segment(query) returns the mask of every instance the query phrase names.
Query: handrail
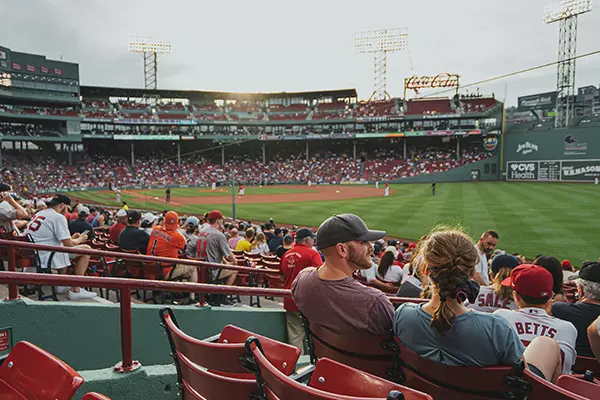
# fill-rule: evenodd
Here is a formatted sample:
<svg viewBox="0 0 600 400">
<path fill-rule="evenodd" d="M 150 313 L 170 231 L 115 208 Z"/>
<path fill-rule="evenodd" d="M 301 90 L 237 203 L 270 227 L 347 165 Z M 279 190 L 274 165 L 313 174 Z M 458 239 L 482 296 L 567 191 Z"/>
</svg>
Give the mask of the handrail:
<svg viewBox="0 0 600 400">
<path fill-rule="evenodd" d="M 4 246 L 62 253 L 66 253 L 123 259 L 151 262 L 159 262 L 165 264 L 171 265 L 175 264 L 180 265 L 188 265 L 206 268 L 221 269 L 228 269 L 242 272 L 261 273 L 280 273 L 279 270 L 264 268 L 256 268 L 225 264 L 220 264 L 182 258 L 172 258 L 112 251 L 92 249 L 84 249 L 75 247 L 53 246 L 12 240 L 0 239 L 0 247 Z"/>
<path fill-rule="evenodd" d="M 142 366 L 138 361 L 133 360 L 132 347 L 131 289 L 153 290 L 172 292 L 230 294 L 241 295 L 290 297 L 292 292 L 288 289 L 276 289 L 253 287 L 226 286 L 201 283 L 190 283 L 111 277 L 77 276 L 16 272 L 16 248 L 21 248 L 88 255 L 168 263 L 172 264 L 175 259 L 126 253 L 67 247 L 43 245 L 12 240 L 6 240 L 0 239 L 0 247 L 6 246 L 8 250 L 8 266 L 9 272 L 0 272 L 0 284 L 9 284 L 9 294 L 8 301 L 18 300 L 18 285 L 41 285 L 90 287 L 119 289 L 120 295 L 120 320 L 122 361 L 115 365 L 114 369 L 119 372 L 130 372 Z M 176 259 L 177 264 L 193 265 L 202 269 L 207 268 L 220 268 L 247 271 L 254 273 L 280 272 L 276 270 L 258 269 L 210 263 L 186 259 Z M 408 302 L 421 303 L 427 300 L 409 298 L 389 297 L 391 303 L 401 303 Z"/>
</svg>

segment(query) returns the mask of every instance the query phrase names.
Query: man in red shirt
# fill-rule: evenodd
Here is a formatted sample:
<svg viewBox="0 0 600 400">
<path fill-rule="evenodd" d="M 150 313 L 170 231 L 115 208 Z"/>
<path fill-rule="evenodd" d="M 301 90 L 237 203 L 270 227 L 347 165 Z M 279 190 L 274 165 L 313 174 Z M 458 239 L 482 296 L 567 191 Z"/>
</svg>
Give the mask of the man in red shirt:
<svg viewBox="0 0 600 400">
<path fill-rule="evenodd" d="M 116 213 L 117 221 L 110 227 L 109 232 L 110 241 L 116 245 L 118 241 L 119 236 L 122 230 L 124 230 L 127 224 L 127 219 L 128 215 L 126 210 L 121 209 Z"/>
<path fill-rule="evenodd" d="M 284 289 L 291 289 L 292 283 L 300 272 L 304 269 L 310 267 L 318 267 L 322 265 L 322 260 L 318 252 L 313 249 L 314 243 L 314 233 L 309 229 L 303 228 L 296 231 L 295 242 L 292 248 L 285 253 L 282 259 L 280 268 L 284 278 Z M 286 321 L 288 337 L 288 342 L 303 351 L 304 331 L 301 322 L 299 309 L 292 298 L 284 298 L 284 308 L 286 311 Z"/>
</svg>

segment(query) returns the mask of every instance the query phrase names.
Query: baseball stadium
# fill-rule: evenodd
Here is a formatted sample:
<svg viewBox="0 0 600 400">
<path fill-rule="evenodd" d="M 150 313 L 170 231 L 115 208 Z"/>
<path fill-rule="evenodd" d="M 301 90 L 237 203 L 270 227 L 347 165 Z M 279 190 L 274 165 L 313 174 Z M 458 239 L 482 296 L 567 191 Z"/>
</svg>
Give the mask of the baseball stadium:
<svg viewBox="0 0 600 400">
<path fill-rule="evenodd" d="M 406 28 L 360 31 L 354 36 L 354 51 L 374 58 L 373 92 L 365 93 L 354 87 L 305 91 L 245 92 L 159 88 L 159 65 L 178 43 L 135 37 L 128 44 L 133 57 L 143 57 L 143 86 L 89 85 L 88 64 L 12 46 L 9 39 L 0 46 L 0 259 L 0 400 L 165 400 L 552 399 L 600 399 L 600 266 L 598 208 L 600 169 L 600 86 L 575 86 L 575 63 L 600 52 L 576 53 L 577 19 L 592 10 L 590 0 L 565 0 L 544 14 L 545 23 L 559 25 L 559 60 L 475 82 L 455 72 L 404 75 L 402 97 L 389 95 L 399 88 L 387 86 L 387 56 L 409 48 Z M 508 79 L 548 68 L 557 69 L 556 85 L 512 99 L 485 91 L 487 83 Z"/>
</svg>

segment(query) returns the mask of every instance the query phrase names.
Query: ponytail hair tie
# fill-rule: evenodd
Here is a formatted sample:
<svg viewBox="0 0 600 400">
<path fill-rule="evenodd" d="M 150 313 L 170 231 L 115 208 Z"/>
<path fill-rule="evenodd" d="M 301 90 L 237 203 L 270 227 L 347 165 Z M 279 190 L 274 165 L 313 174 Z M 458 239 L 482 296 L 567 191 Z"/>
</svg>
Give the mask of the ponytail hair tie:
<svg viewBox="0 0 600 400">
<path fill-rule="evenodd" d="M 468 299 L 470 304 L 474 304 L 479 293 L 480 285 L 476 281 L 467 279 L 461 283 L 455 288 L 454 293 L 455 297 L 458 302 L 463 303 Z"/>
</svg>

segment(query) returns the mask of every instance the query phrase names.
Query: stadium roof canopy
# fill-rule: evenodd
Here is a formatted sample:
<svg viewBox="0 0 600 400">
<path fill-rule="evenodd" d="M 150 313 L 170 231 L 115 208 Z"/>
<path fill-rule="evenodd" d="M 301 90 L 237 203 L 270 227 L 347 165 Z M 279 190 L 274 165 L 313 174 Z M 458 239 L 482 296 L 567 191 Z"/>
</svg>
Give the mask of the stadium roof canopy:
<svg viewBox="0 0 600 400">
<path fill-rule="evenodd" d="M 80 94 L 85 98 L 104 98 L 113 97 L 140 98 L 144 96 L 157 96 L 163 98 L 174 98 L 189 99 L 192 103 L 196 102 L 200 103 L 209 101 L 220 100 L 235 100 L 258 101 L 271 99 L 294 98 L 301 98 L 309 100 L 324 98 L 341 99 L 358 97 L 356 89 L 326 90 L 319 91 L 297 92 L 257 93 L 245 93 L 206 91 L 188 90 L 147 90 L 139 88 L 122 88 L 90 86 L 80 86 Z"/>
</svg>

